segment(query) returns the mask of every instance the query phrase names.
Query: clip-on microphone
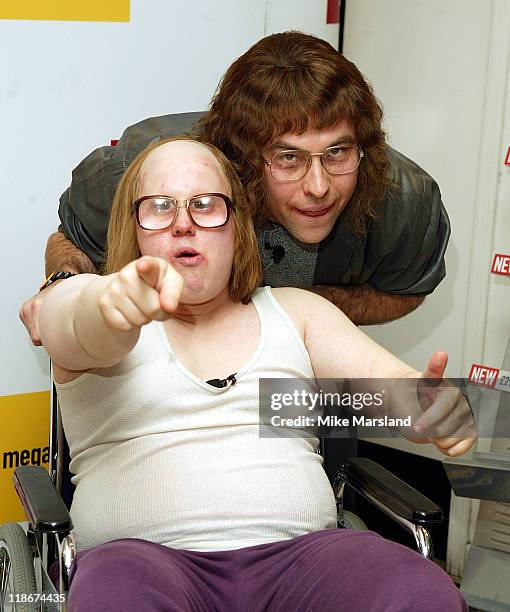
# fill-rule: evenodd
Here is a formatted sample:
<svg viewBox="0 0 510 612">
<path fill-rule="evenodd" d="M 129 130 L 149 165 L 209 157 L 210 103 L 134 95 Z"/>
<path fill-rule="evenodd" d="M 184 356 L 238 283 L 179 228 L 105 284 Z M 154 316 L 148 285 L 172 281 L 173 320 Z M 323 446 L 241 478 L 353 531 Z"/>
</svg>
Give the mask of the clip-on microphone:
<svg viewBox="0 0 510 612">
<path fill-rule="evenodd" d="M 228 387 L 234 384 L 238 381 L 235 377 L 235 373 L 230 375 L 225 379 L 213 379 L 206 381 L 206 382 L 212 386 L 219 388 L 223 388 Z"/>
</svg>

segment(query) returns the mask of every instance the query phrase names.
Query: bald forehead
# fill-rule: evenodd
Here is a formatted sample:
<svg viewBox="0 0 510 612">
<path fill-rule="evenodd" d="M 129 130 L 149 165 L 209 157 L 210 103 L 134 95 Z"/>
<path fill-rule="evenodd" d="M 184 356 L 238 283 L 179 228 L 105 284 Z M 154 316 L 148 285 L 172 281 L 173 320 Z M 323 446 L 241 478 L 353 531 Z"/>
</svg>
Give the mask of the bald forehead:
<svg viewBox="0 0 510 612">
<path fill-rule="evenodd" d="M 170 190 L 182 191 L 188 189 L 206 192 L 213 191 L 230 191 L 229 184 L 222 167 L 214 155 L 205 145 L 192 141 L 173 141 L 164 144 L 151 151 L 141 166 L 139 178 L 140 191 L 165 193 Z"/>
<path fill-rule="evenodd" d="M 217 170 L 223 174 L 223 170 L 219 162 L 209 149 L 200 143 L 189 141 L 172 141 L 158 147 L 151 152 L 144 161 L 141 168 L 142 177 L 147 170 L 162 166 L 175 166 L 191 163 Z"/>
</svg>

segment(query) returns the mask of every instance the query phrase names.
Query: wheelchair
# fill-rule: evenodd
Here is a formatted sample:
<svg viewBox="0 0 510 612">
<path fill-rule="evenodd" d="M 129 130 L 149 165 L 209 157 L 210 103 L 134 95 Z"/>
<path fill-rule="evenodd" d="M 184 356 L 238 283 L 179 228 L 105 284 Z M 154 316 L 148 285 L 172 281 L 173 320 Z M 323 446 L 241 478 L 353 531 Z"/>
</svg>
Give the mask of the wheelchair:
<svg viewBox="0 0 510 612">
<path fill-rule="evenodd" d="M 13 478 L 15 487 L 24 509 L 28 523 L 27 534 L 17 522 L 0 526 L 0 612 L 32 612 L 36 610 L 43 612 L 65 611 L 67 594 L 70 584 L 77 550 L 72 535 L 73 524 L 69 511 L 74 490 L 68 466 L 70 459 L 59 410 L 54 385 L 51 396 L 49 473 L 40 466 L 17 467 Z M 434 557 L 433 546 L 428 527 L 443 521 L 442 511 L 436 504 L 374 461 L 357 456 L 356 427 L 349 427 L 342 438 L 333 438 L 327 431 L 321 430 L 319 451 L 323 457 L 323 464 L 333 489 L 337 507 L 337 527 L 342 528 L 367 530 L 365 523 L 352 511 L 355 493 L 360 495 L 373 504 L 413 535 L 418 552 L 432 561 Z"/>
</svg>

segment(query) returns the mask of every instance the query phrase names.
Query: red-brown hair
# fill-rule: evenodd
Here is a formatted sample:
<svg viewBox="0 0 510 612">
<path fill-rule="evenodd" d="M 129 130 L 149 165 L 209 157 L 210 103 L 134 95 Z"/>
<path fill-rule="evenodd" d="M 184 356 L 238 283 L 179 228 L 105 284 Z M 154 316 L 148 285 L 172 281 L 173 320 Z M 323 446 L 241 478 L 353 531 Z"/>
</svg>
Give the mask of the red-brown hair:
<svg viewBox="0 0 510 612">
<path fill-rule="evenodd" d="M 298 32 L 285 32 L 267 36 L 254 45 L 230 66 L 219 85 L 208 113 L 197 123 L 196 132 L 200 139 L 211 143 L 223 151 L 234 165 L 246 191 L 252 213 L 256 217 L 265 216 L 267 209 L 267 196 L 264 183 L 264 163 L 261 150 L 276 138 L 286 133 L 301 134 L 309 130 L 330 127 L 344 120 L 349 122 L 354 128 L 358 144 L 365 154 L 358 171 L 357 185 L 349 206 L 349 216 L 353 229 L 360 234 L 366 233 L 366 220 L 373 218 L 387 186 L 386 174 L 387 166 L 385 136 L 381 126 L 382 109 L 370 86 L 356 67 L 324 40 Z"/>
</svg>

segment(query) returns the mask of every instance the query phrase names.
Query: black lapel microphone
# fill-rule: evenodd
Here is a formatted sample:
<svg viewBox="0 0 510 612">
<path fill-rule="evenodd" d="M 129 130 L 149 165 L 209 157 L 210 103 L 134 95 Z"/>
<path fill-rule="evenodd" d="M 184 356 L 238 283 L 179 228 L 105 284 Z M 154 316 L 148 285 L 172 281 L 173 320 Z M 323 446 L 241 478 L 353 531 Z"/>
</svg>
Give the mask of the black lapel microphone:
<svg viewBox="0 0 510 612">
<path fill-rule="evenodd" d="M 206 381 L 206 382 L 212 386 L 219 388 L 224 388 L 233 385 L 238 380 L 234 377 L 236 373 L 229 375 L 226 379 L 213 379 Z"/>
<path fill-rule="evenodd" d="M 278 245 L 272 246 L 268 243 L 266 242 L 263 247 L 267 250 L 271 250 L 272 252 L 272 256 L 274 264 L 279 264 L 283 259 L 285 255 L 285 250 L 283 246 L 282 245 Z"/>
</svg>

